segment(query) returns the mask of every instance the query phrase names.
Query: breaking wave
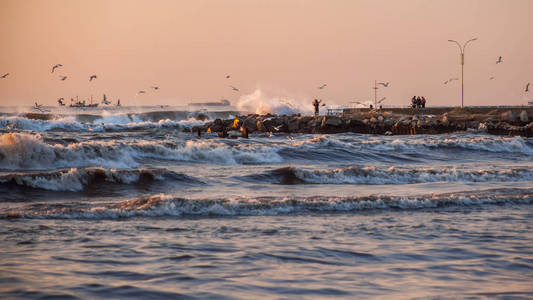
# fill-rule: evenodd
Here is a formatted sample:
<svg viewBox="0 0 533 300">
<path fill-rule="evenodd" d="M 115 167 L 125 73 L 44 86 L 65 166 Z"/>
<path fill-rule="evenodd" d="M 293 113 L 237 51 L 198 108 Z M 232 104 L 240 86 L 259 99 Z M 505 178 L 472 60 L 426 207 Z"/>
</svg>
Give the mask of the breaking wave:
<svg viewBox="0 0 533 300">
<path fill-rule="evenodd" d="M 285 184 L 353 184 L 377 185 L 384 184 L 409 184 L 435 182 L 495 182 L 518 181 L 528 181 L 533 180 L 533 170 L 527 167 L 519 168 L 511 168 L 502 170 L 490 169 L 468 170 L 462 170 L 454 168 L 419 168 L 413 169 L 392 167 L 384 168 L 378 168 L 374 166 L 368 166 L 364 167 L 356 166 L 326 170 L 311 170 L 299 168 L 289 167 L 277 169 L 263 174 L 256 174 L 242 177 L 243 180 L 248 181 L 267 182 Z"/>
<path fill-rule="evenodd" d="M 212 140 L 191 140 L 177 144 L 161 141 L 133 141 L 129 142 L 109 141 L 94 141 L 73 143 L 66 145 L 46 143 L 40 134 L 12 133 L 0 134 L 0 169 L 51 169 L 94 166 L 125 169 L 139 166 L 143 158 L 197 162 L 207 162 L 219 164 L 256 164 L 281 162 L 282 158 L 277 153 L 276 148 L 266 146 L 242 144 L 232 146 Z"/>
<path fill-rule="evenodd" d="M 172 172 L 165 169 L 149 168 L 145 168 L 129 170 L 123 170 L 99 168 L 72 168 L 70 169 L 36 172 L 11 173 L 0 175 L 0 183 L 5 184 L 13 184 L 24 187 L 35 188 L 53 191 L 68 191 L 75 192 L 82 191 L 92 186 L 97 187 L 100 183 L 121 184 L 139 184 L 150 183 L 156 181 L 171 180 L 186 183 L 201 183 L 201 181 L 186 175 Z"/>
<path fill-rule="evenodd" d="M 8 130 L 28 130 L 40 132 L 53 131 L 64 131 L 68 132 L 85 131 L 101 132 L 110 131 L 134 131 L 154 129 L 172 128 L 179 129 L 186 127 L 188 128 L 205 124 L 208 120 L 200 120 L 193 118 L 189 118 L 181 120 L 162 119 L 157 121 L 133 121 L 123 115 L 119 116 L 106 117 L 95 119 L 91 122 L 81 122 L 73 116 L 51 120 L 36 120 L 19 117 L 0 117 L 0 129 L 4 128 Z"/>
<path fill-rule="evenodd" d="M 137 217 L 159 217 L 170 216 L 175 217 L 198 216 L 238 216 L 261 215 L 278 215 L 310 213 L 354 212 L 368 210 L 399 209 L 406 210 L 455 206 L 522 204 L 533 204 L 533 190 L 496 190 L 480 192 L 468 192 L 449 194 L 413 196 L 384 196 L 281 198 L 270 197 L 254 198 L 209 199 L 199 200 L 179 198 L 162 194 L 114 203 L 103 204 L 97 203 L 93 204 L 81 203 L 45 204 L 41 203 L 26 205 L 22 208 L 16 209 L 5 209 L 0 212 L 0 218 L 40 218 L 63 219 L 113 219 Z"/>
</svg>

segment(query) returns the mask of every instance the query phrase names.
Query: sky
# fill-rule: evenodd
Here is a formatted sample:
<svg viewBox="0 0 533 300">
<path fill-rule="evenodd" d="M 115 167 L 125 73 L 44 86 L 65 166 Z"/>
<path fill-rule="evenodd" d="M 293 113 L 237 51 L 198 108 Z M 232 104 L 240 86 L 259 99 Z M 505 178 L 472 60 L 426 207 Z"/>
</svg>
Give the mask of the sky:
<svg viewBox="0 0 533 300">
<path fill-rule="evenodd" d="M 46 105 L 56 105 L 57 98 L 69 99 L 73 97 L 101 99 L 103 92 L 112 100 L 119 98 L 124 105 L 184 105 L 190 102 L 216 101 L 222 98 L 235 102 L 252 94 L 309 101 L 317 96 L 329 105 L 348 105 L 354 101 L 370 101 L 374 96 L 374 81 L 390 82 L 389 87 L 378 89 L 378 99 L 386 97 L 385 105 L 407 105 L 413 95 L 425 96 L 428 105 L 460 105 L 460 81 L 444 84 L 447 79 L 461 76 L 459 49 L 449 38 L 462 43 L 471 38 L 479 38 L 467 46 L 465 52 L 465 105 L 521 105 L 533 99 L 533 92 L 525 93 L 526 82 L 533 82 L 533 1 L 529 0 L 431 0 L 388 1 L 382 0 L 330 0 L 324 1 L 282 0 L 192 0 L 188 1 L 164 0 L 141 1 L 137 0 L 0 0 L 0 76 L 9 73 L 7 77 L 0 80 L 0 105 L 30 105 L 36 101 Z M 51 74 L 52 66 L 59 63 L 64 66 Z M 88 82 L 91 74 L 96 74 L 98 79 Z M 499 56 L 503 56 L 503 63 L 495 64 Z M 69 76 L 64 82 L 59 79 L 59 75 Z M 161 87 L 157 91 L 150 88 L 155 85 Z M 229 87 L 234 86 L 240 90 L 235 92 Z M 328 87 L 318 89 L 324 82 Z"/>
</svg>

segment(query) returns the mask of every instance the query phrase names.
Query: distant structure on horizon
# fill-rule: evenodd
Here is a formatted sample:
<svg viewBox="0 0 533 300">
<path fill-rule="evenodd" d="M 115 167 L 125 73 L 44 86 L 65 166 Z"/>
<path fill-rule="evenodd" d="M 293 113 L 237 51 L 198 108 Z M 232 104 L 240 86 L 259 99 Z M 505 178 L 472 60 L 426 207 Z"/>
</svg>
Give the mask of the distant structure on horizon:
<svg viewBox="0 0 533 300">
<path fill-rule="evenodd" d="M 214 109 L 225 108 L 229 108 L 231 105 L 230 101 L 225 99 L 222 99 L 216 102 L 194 102 L 188 103 L 188 105 L 189 109 L 193 110 L 204 109 Z"/>
</svg>

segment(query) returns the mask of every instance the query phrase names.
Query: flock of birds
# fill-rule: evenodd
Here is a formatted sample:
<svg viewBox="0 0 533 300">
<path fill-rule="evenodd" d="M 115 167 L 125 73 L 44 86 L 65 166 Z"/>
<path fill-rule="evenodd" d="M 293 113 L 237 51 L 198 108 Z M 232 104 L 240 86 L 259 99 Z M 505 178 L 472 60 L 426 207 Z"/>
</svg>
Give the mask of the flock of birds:
<svg viewBox="0 0 533 300">
<path fill-rule="evenodd" d="M 459 80 L 458 76 L 445 80 L 444 83 L 445 85 Z M 53 73 L 59 68 L 64 66 L 61 64 L 56 64 L 52 66 L 51 73 Z M 36 103 L 35 101 L 35 106 L 33 108 L 40 111 L 44 111 L 43 106 Z M 229 84 L 229 86 L 233 92 L 240 92 L 239 88 Z M 98 78 L 96 74 L 95 74 L 89 76 L 89 83 Z M 503 57 L 499 56 L 495 64 L 499 64 L 503 63 Z M 320 91 L 327 87 L 327 83 L 325 83 L 317 87 Z M 59 75 L 59 80 L 64 81 L 69 77 L 65 75 Z M 390 82 L 379 82 L 378 85 L 382 85 L 384 87 L 388 87 Z M 11 73 L 6 73 L 2 75 L 1 74 L 0 79 L 6 79 Z M 107 105 L 111 104 L 104 95 L 104 99 L 102 101 L 103 104 Z M 138 90 L 137 95 L 145 94 L 147 90 Z M 530 83 L 527 83 L 525 87 L 525 92 L 529 92 Z M 57 102 L 61 104 L 59 105 L 64 105 L 63 100 L 65 98 L 59 98 Z M 156 91 L 160 89 L 159 86 L 151 86 L 150 88 Z M 280 102 L 292 107 L 292 105 L 286 101 L 279 100 Z M 376 102 L 376 104 L 380 104 L 387 98 L 385 97 Z M 225 75 L 225 79 L 230 79 L 232 75 L 229 74 Z M 360 102 L 356 101 L 350 103 L 361 104 L 365 104 Z M 488 80 L 492 80 L 496 77 L 492 76 Z M 119 99 L 117 105 L 119 105 L 120 101 Z"/>
</svg>

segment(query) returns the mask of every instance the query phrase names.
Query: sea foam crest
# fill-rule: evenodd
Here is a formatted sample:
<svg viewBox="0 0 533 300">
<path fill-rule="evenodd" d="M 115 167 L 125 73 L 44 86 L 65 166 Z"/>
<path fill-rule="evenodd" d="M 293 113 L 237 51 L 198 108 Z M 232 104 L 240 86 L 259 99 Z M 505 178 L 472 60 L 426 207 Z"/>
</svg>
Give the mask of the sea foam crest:
<svg viewBox="0 0 533 300">
<path fill-rule="evenodd" d="M 470 170 L 462 170 L 454 168 L 428 168 L 406 169 L 393 167 L 385 168 L 378 168 L 374 166 L 358 167 L 360 166 L 353 166 L 346 168 L 342 168 L 327 170 L 309 170 L 298 168 L 292 168 L 287 171 L 293 172 L 295 176 L 305 183 L 330 184 L 409 184 L 429 182 L 482 182 L 499 181 L 526 181 L 533 180 L 533 170 L 527 167 L 521 168 L 512 168 L 501 170 L 488 169 Z"/>
<path fill-rule="evenodd" d="M 75 192 L 83 190 L 93 183 L 104 182 L 120 184 L 130 184 L 148 180 L 163 180 L 168 171 L 164 169 L 150 169 L 144 168 L 132 170 L 123 170 L 99 168 L 72 168 L 67 170 L 61 170 L 25 173 L 11 173 L 0 176 L 0 183 L 14 183 L 18 185 L 28 187 L 54 191 L 70 191 Z"/>
<path fill-rule="evenodd" d="M 145 158 L 152 158 L 164 160 L 173 160 L 223 164 L 251 164 L 274 163 L 283 161 L 274 147 L 252 144 L 245 144 L 229 145 L 211 140 L 190 140 L 183 143 L 174 144 L 162 141 L 138 141 L 130 142 L 108 141 L 93 141 L 74 143 L 66 145 L 46 143 L 40 134 L 12 133 L 0 134 L 0 168 L 7 169 L 23 169 L 62 168 L 96 166 L 125 169 L 140 166 L 139 161 Z"/>
<path fill-rule="evenodd" d="M 347 212 L 382 209 L 409 209 L 437 208 L 451 206 L 465 206 L 491 204 L 533 204 L 533 193 L 529 191 L 515 191 L 506 192 L 485 192 L 416 196 L 388 196 L 340 197 L 281 198 L 266 197 L 258 198 L 206 199 L 202 200 L 178 198 L 164 194 L 124 201 L 118 203 L 98 204 L 76 203 L 52 204 L 31 204 L 18 209 L 6 209 L 0 212 L 0 218 L 41 218 L 64 219 L 112 219 L 136 217 L 187 216 L 231 216 L 270 215 L 331 212 Z"/>
</svg>

